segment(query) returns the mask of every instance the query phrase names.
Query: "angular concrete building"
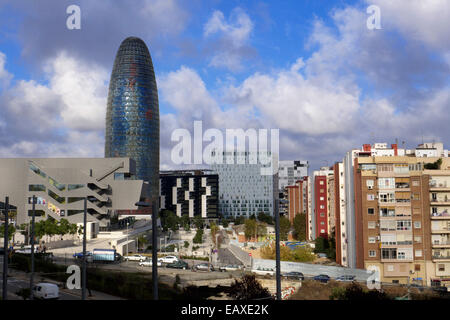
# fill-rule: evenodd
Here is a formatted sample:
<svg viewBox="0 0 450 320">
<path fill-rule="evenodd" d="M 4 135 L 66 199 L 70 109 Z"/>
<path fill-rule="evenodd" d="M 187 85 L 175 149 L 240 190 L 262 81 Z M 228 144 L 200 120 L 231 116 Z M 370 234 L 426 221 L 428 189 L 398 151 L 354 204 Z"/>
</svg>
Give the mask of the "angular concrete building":
<svg viewBox="0 0 450 320">
<path fill-rule="evenodd" d="M 148 199 L 158 199 L 159 189 L 159 140 L 160 136 L 159 127 L 159 110 L 157 88 L 151 56 L 145 42 L 135 37 L 129 37 L 123 41 L 119 48 L 115 59 L 110 81 L 107 106 L 105 144 L 105 157 L 130 157 L 136 162 L 136 178 L 141 180 L 148 181 Z"/>
<path fill-rule="evenodd" d="M 117 214 L 119 210 L 137 210 L 135 203 L 141 200 L 141 195 L 144 184 L 144 180 L 131 180 L 127 178 L 135 175 L 135 162 L 128 158 L 63 158 L 41 159 L 12 158 L 8 159 L 0 159 L 0 200 L 9 195 L 9 203 L 17 208 L 17 224 L 27 223 L 31 219 L 33 194 L 37 198 L 36 211 L 36 221 L 50 217 L 59 220 L 64 217 L 70 221 L 84 214 L 84 198 L 87 198 L 87 212 L 97 220 L 100 228 L 107 227 L 111 216 Z"/>
</svg>

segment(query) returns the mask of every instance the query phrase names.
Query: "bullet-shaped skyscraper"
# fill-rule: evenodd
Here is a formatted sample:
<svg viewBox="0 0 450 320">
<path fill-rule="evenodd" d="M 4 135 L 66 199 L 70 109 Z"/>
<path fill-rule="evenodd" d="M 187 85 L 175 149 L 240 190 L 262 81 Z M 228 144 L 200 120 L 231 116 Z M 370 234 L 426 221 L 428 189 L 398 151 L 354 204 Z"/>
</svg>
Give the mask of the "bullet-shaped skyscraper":
<svg viewBox="0 0 450 320">
<path fill-rule="evenodd" d="M 143 40 L 135 37 L 129 37 L 122 42 L 116 55 L 110 81 L 107 105 L 105 142 L 105 157 L 130 157 L 136 161 L 136 179 L 144 180 L 149 182 L 149 199 L 157 199 L 159 192 L 159 148 L 160 144 L 159 117 L 159 110 L 157 88 L 154 70 L 149 50 Z"/>
</svg>

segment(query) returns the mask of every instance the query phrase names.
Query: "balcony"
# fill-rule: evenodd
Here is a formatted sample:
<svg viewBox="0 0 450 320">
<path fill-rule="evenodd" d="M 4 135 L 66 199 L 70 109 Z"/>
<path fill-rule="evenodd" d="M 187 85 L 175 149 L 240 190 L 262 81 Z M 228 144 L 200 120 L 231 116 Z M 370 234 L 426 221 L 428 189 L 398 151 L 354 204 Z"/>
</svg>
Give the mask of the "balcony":
<svg viewBox="0 0 450 320">
<path fill-rule="evenodd" d="M 429 188 L 430 186 L 430 190 L 435 191 L 446 191 L 450 190 L 450 186 L 447 185 L 447 182 L 442 182 L 438 183 L 434 182 L 434 183 L 430 181 Z"/>
<path fill-rule="evenodd" d="M 434 241 L 432 244 L 433 247 L 437 247 L 446 248 L 450 247 L 450 240 L 446 240 L 442 241 Z"/>
<path fill-rule="evenodd" d="M 441 197 L 435 198 L 432 197 L 430 200 L 430 204 L 433 205 L 450 205 L 450 199 L 446 194 L 445 197 Z"/>
<path fill-rule="evenodd" d="M 432 212 L 431 214 L 431 218 L 437 220 L 441 220 L 450 219 L 450 214 L 447 209 L 443 211 L 439 212 Z"/>
<path fill-rule="evenodd" d="M 446 255 L 433 255 L 432 258 L 434 260 L 446 260 L 450 261 L 450 254 Z"/>
</svg>

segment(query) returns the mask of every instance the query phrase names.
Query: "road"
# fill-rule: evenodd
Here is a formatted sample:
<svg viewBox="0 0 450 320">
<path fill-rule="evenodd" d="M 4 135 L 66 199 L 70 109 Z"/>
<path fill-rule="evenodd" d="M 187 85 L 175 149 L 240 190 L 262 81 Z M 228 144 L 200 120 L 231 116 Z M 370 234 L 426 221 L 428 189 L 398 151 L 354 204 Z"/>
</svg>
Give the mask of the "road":
<svg viewBox="0 0 450 320">
<path fill-rule="evenodd" d="M 14 277 L 8 277 L 7 285 L 8 289 L 8 298 L 12 300 L 22 300 L 22 298 L 14 294 L 18 291 L 23 288 L 29 288 L 29 281 L 18 279 Z M 58 300 L 80 300 L 80 296 L 75 294 L 71 294 L 61 290 L 59 291 L 60 299 Z M 4 285 L 3 284 L 3 280 L 1 278 L 0 282 L 0 286 Z"/>
</svg>

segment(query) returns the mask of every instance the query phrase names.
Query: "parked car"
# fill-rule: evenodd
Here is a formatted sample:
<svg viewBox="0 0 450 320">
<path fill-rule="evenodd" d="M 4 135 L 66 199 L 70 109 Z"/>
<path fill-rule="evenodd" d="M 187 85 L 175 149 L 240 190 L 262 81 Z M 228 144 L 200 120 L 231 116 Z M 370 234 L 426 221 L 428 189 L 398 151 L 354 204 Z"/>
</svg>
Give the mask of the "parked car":
<svg viewBox="0 0 450 320">
<path fill-rule="evenodd" d="M 223 272 L 228 271 L 236 271 L 241 269 L 242 268 L 238 265 L 229 264 L 224 266 L 219 267 L 219 271 Z"/>
<path fill-rule="evenodd" d="M 200 264 L 195 265 L 192 267 L 192 271 L 213 271 L 215 270 L 213 266 L 213 265 L 206 263 L 202 263 Z"/>
<path fill-rule="evenodd" d="M 294 271 L 293 272 L 289 272 L 282 274 L 282 277 L 286 279 L 295 280 L 304 280 L 305 277 L 304 277 L 303 273 Z"/>
<path fill-rule="evenodd" d="M 37 283 L 33 288 L 33 297 L 37 299 L 59 299 L 59 289 L 57 285 L 50 283 Z"/>
<path fill-rule="evenodd" d="M 139 262 L 139 266 L 147 266 L 152 267 L 152 259 L 147 259 Z M 162 264 L 159 260 L 157 263 L 158 268 L 159 267 L 163 265 Z"/>
<path fill-rule="evenodd" d="M 174 256 L 167 256 L 160 258 L 157 260 L 163 263 L 169 264 L 173 263 L 177 261 L 179 261 L 178 257 Z"/>
<path fill-rule="evenodd" d="M 275 273 L 274 269 L 270 268 L 266 268 L 258 267 L 257 269 L 253 269 L 252 272 L 259 275 L 268 275 L 273 276 Z"/>
<path fill-rule="evenodd" d="M 356 276 L 352 275 L 341 275 L 336 278 L 336 281 L 345 282 L 351 282 L 355 280 Z"/>
<path fill-rule="evenodd" d="M 123 257 L 125 261 L 141 261 L 139 262 L 146 260 L 147 257 L 142 255 L 136 254 L 132 255 L 128 255 Z"/>
<path fill-rule="evenodd" d="M 321 274 L 316 276 L 315 275 L 314 280 L 319 281 L 325 283 L 326 283 L 331 279 L 328 275 L 324 274 Z"/>
<path fill-rule="evenodd" d="M 169 268 L 181 269 L 185 270 L 188 269 L 188 263 L 184 261 L 180 260 L 178 260 L 172 263 L 167 264 L 166 267 Z"/>
</svg>

